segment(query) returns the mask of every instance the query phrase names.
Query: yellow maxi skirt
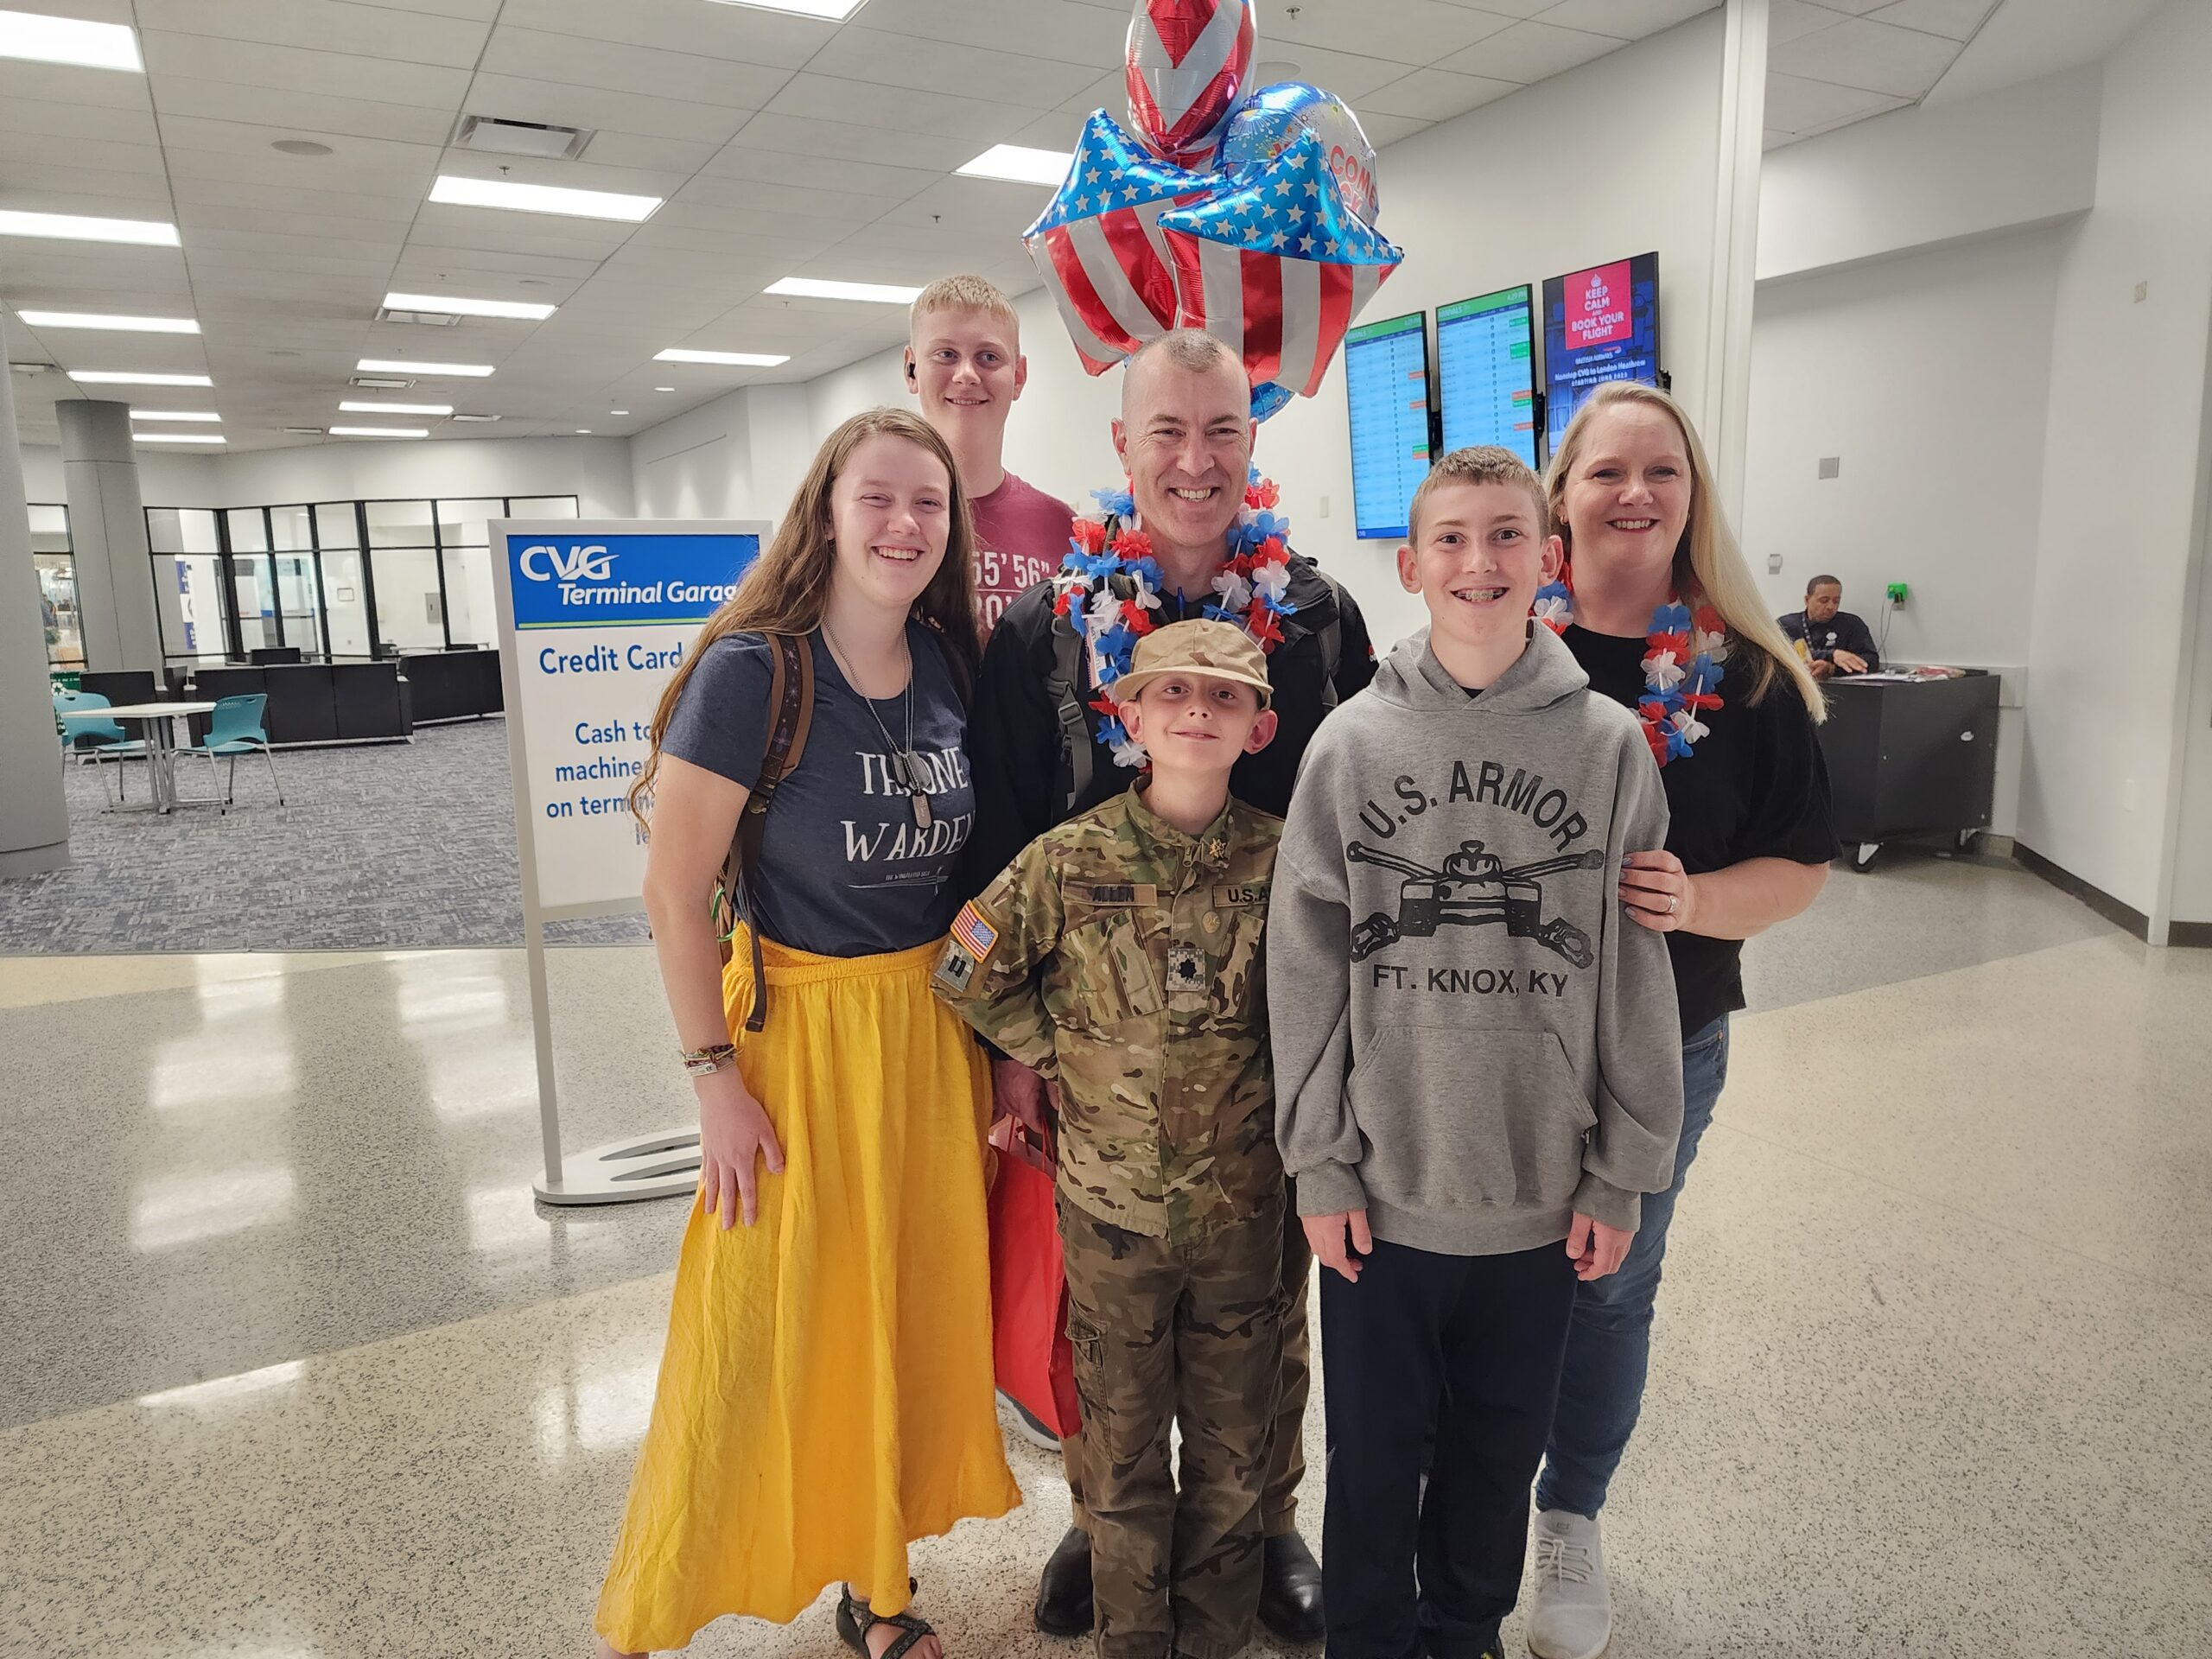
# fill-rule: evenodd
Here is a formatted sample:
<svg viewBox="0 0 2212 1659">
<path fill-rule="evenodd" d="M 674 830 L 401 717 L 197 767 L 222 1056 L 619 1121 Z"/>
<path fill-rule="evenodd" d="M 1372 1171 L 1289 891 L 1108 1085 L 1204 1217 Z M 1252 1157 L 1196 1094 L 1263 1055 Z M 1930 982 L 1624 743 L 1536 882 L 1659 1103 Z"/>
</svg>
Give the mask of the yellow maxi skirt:
<svg viewBox="0 0 2212 1659">
<path fill-rule="evenodd" d="M 595 1619 L 596 1630 L 622 1650 L 682 1648 L 706 1623 L 728 1613 L 789 1622 L 832 1583 L 848 1581 L 882 1614 L 903 1611 L 908 1599 L 907 1545 L 969 1517 L 998 1517 L 1020 1503 L 995 1418 L 986 1234 L 985 1141 L 989 1114 L 988 1069 L 969 1031 L 929 989 L 938 946 L 843 960 L 763 944 L 770 1006 L 762 1033 L 742 1030 L 751 992 L 750 947 L 741 934 L 723 983 L 741 1075 L 772 1120 L 785 1160 L 782 1175 L 762 1173 L 756 1225 L 728 1230 L 696 1199 L 681 1251 L 654 1407 Z"/>
</svg>

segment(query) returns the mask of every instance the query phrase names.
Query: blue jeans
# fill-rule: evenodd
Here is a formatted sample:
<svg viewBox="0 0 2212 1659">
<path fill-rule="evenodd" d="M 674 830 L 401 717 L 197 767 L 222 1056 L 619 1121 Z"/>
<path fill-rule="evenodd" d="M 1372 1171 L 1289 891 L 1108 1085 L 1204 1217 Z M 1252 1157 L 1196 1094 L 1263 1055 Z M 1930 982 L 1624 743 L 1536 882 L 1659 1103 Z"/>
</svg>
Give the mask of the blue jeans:
<svg viewBox="0 0 2212 1659">
<path fill-rule="evenodd" d="M 1651 1327 L 1669 1224 L 1690 1167 L 1725 1084 L 1728 1053 L 1728 1017 L 1725 1014 L 1688 1038 L 1683 1047 L 1684 1114 L 1672 1181 L 1666 1192 L 1644 1195 L 1639 1229 L 1621 1268 L 1605 1278 L 1578 1284 L 1560 1389 L 1543 1466 L 1535 1489 L 1537 1507 L 1597 1516 L 1637 1421 L 1646 1382 Z"/>
</svg>

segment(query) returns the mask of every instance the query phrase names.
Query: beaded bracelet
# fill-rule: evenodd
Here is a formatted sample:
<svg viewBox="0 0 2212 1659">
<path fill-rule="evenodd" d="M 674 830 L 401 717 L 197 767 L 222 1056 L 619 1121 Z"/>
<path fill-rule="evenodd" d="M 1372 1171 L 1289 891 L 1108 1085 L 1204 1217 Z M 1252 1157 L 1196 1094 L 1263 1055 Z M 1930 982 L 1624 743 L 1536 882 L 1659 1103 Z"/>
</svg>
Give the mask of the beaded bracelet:
<svg viewBox="0 0 2212 1659">
<path fill-rule="evenodd" d="M 686 1072 L 694 1077 L 709 1075 L 735 1065 L 735 1052 L 734 1045 L 723 1043 L 709 1046 L 702 1049 L 680 1051 L 680 1057 Z"/>
</svg>

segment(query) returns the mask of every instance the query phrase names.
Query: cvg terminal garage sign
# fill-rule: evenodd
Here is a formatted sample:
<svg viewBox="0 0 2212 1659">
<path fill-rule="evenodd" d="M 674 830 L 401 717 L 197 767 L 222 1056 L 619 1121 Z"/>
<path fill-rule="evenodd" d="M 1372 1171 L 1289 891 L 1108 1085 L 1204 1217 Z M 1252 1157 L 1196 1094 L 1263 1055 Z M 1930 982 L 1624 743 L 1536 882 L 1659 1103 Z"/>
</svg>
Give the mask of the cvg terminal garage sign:
<svg viewBox="0 0 2212 1659">
<path fill-rule="evenodd" d="M 703 622 L 731 594 L 758 554 L 768 526 L 753 522 L 497 520 L 490 526 L 500 591 L 502 660 L 526 909 L 542 920 L 626 908 L 640 897 L 644 847 L 626 799 L 646 759 L 648 727 L 663 690 Z"/>
</svg>

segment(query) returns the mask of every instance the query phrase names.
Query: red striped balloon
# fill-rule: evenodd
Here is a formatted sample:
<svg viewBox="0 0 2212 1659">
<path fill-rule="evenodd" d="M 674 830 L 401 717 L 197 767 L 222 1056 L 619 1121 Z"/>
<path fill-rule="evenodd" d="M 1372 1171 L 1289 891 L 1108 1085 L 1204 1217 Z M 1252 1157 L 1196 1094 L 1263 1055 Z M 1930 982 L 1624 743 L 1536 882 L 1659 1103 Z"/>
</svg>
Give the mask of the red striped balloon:
<svg viewBox="0 0 2212 1659">
<path fill-rule="evenodd" d="M 1147 148 L 1164 159 L 1185 167 L 1202 165 L 1252 79 L 1257 29 L 1250 0 L 1136 0 L 1126 44 L 1126 82 L 1131 126 Z"/>
</svg>

